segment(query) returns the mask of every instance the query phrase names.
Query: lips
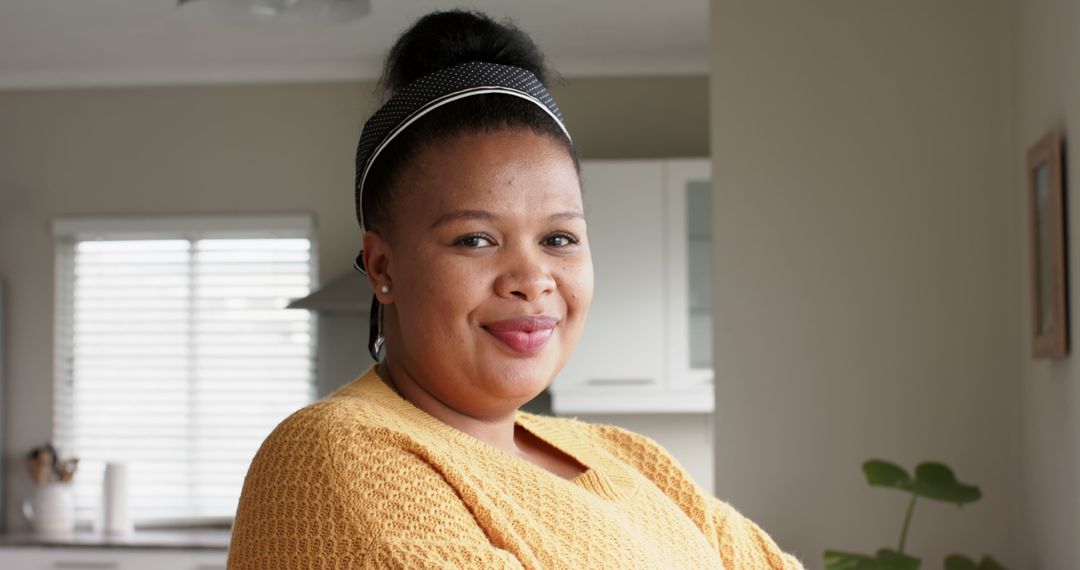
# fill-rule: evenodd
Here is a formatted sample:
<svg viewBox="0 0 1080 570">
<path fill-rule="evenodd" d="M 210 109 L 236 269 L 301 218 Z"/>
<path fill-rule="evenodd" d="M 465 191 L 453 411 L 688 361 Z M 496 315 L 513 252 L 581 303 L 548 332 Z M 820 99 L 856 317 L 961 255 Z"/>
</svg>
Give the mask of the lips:
<svg viewBox="0 0 1080 570">
<path fill-rule="evenodd" d="M 539 353 L 544 347 L 550 338 L 559 320 L 553 317 L 541 315 L 521 317 L 488 323 L 481 326 L 491 335 L 513 351 L 519 354 L 529 356 Z"/>
</svg>

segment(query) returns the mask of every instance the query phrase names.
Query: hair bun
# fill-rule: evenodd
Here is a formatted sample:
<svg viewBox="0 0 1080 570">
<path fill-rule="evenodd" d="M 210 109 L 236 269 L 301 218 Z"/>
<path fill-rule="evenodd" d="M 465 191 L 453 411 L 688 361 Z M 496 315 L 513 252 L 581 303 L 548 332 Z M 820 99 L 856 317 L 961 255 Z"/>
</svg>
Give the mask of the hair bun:
<svg viewBox="0 0 1080 570">
<path fill-rule="evenodd" d="M 439 70 L 473 61 L 479 61 L 521 67 L 533 73 L 542 83 L 546 84 L 546 71 L 543 54 L 529 36 L 510 22 L 497 22 L 482 13 L 457 9 L 431 13 L 422 17 L 398 38 L 389 52 L 381 81 L 382 86 L 394 93 L 418 78 Z"/>
</svg>

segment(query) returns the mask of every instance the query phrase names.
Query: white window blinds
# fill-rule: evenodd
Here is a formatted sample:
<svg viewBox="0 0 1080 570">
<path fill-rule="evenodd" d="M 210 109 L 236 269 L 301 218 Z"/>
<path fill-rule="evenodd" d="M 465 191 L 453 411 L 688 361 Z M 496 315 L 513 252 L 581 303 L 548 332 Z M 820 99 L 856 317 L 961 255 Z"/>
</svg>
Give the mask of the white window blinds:
<svg viewBox="0 0 1080 570">
<path fill-rule="evenodd" d="M 245 472 L 258 446 L 280 420 L 315 399 L 313 318 L 308 311 L 284 309 L 289 300 L 309 294 L 314 265 L 310 218 L 300 216 L 253 219 L 58 220 L 54 227 L 58 242 L 54 430 L 54 441 L 62 455 L 81 458 L 75 481 L 76 509 L 79 521 L 99 521 L 105 462 L 127 462 L 132 514 L 136 524 L 230 518 L 234 515 Z"/>
</svg>

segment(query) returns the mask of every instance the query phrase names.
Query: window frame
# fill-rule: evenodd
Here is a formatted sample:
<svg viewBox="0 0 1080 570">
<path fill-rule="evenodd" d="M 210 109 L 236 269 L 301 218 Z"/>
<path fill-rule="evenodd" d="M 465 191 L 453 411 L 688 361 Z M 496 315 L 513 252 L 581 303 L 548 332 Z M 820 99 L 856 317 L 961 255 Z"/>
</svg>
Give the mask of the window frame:
<svg viewBox="0 0 1080 570">
<path fill-rule="evenodd" d="M 309 240 L 309 280 L 311 292 L 318 288 L 318 247 L 315 218 L 312 213 L 230 216 L 159 216 L 57 217 L 52 222 L 55 256 L 54 300 L 53 393 L 51 430 L 52 440 L 62 458 L 78 454 L 70 448 L 74 443 L 70 436 L 75 428 L 73 419 L 58 417 L 59 410 L 74 410 L 74 395 L 66 386 L 70 367 L 64 362 L 74 354 L 74 294 L 75 246 L 78 242 L 92 240 L 173 240 L 299 238 Z M 231 526 L 232 517 L 189 516 L 134 519 L 138 528 L 163 528 L 193 526 Z M 318 398 L 318 314 L 309 310 L 312 375 L 310 379 L 310 401 Z M 101 512 L 95 520 L 84 516 L 76 520 L 77 526 L 99 526 Z"/>
</svg>

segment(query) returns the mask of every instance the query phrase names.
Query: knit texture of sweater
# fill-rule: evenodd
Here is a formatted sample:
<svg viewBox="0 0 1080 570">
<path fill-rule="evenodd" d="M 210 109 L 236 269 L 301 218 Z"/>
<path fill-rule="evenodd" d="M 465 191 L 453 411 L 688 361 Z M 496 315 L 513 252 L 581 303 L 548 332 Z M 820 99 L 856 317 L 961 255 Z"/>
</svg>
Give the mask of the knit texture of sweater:
<svg viewBox="0 0 1080 570">
<path fill-rule="evenodd" d="M 705 492 L 659 444 L 647 437 L 615 426 L 517 411 L 515 424 L 580 462 L 587 470 L 569 480 L 451 427 L 403 399 L 381 380 L 373 368 L 326 397 L 291 414 L 270 433 L 255 455 L 245 479 L 233 527 L 227 570 L 322 569 L 694 569 L 802 569 L 797 559 L 781 551 L 765 532 L 724 502 Z"/>
</svg>

